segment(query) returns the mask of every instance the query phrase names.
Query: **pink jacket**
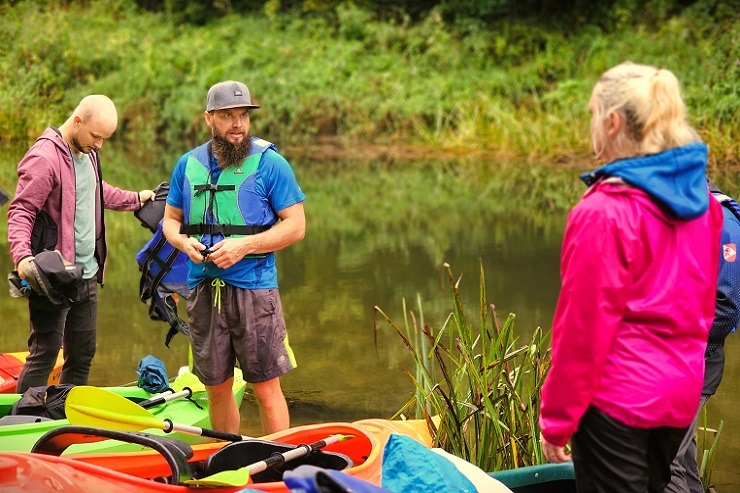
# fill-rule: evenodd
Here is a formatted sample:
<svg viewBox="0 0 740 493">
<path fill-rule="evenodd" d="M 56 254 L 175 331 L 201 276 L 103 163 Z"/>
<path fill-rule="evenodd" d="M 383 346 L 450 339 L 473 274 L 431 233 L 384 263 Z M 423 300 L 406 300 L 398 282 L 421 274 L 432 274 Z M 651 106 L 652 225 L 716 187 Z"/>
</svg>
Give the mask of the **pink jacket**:
<svg viewBox="0 0 740 493">
<path fill-rule="evenodd" d="M 562 249 L 561 267 L 562 285 L 553 323 L 552 367 L 543 387 L 540 424 L 543 437 L 554 445 L 563 446 L 577 429 L 580 419 L 590 405 L 628 426 L 643 428 L 663 426 L 684 427 L 690 424 L 696 411 L 703 382 L 704 354 L 708 331 L 714 317 L 722 211 L 716 200 L 710 200 L 709 210 L 694 220 L 681 220 L 670 217 L 643 190 L 625 185 L 600 182 L 590 188 L 569 214 Z"/>
<path fill-rule="evenodd" d="M 47 212 L 57 226 L 57 248 L 67 262 L 73 263 L 75 256 L 74 222 L 76 193 L 74 165 L 69 147 L 55 128 L 46 129 L 24 156 L 17 168 L 18 179 L 15 195 L 8 208 L 8 239 L 13 260 L 15 265 L 24 258 L 31 255 L 31 235 L 38 210 Z M 131 211 L 140 208 L 138 192 L 121 190 L 102 181 L 104 207 L 113 210 Z M 96 191 L 96 256 L 101 267 L 98 272 L 98 281 L 102 283 L 104 266 L 107 250 L 100 198 L 99 187 Z M 90 154 L 97 176 L 99 177 L 99 166 L 97 154 Z"/>
</svg>

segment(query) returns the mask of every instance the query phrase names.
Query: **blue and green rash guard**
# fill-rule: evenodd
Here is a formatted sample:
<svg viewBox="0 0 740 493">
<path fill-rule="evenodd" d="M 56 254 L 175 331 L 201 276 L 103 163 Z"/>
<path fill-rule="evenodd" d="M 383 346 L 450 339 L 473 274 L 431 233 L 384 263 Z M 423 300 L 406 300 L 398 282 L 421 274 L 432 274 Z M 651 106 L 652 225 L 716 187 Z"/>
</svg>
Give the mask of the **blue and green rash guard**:
<svg viewBox="0 0 740 493">
<path fill-rule="evenodd" d="M 178 160 L 173 171 L 167 204 L 182 210 L 184 224 L 192 224 L 194 219 L 197 223 L 220 224 L 219 215 L 227 219 L 221 221 L 229 224 L 258 226 L 273 226 L 279 219 L 277 212 L 305 200 L 305 195 L 298 184 L 290 165 L 277 151 L 274 145 L 260 138 L 252 137 L 252 148 L 249 155 L 241 164 L 222 171 L 210 150 L 210 141 L 182 155 Z M 197 264 L 188 259 L 188 287 L 192 289 L 206 279 L 219 278 L 231 285 L 245 289 L 258 289 L 277 288 L 277 271 L 273 252 L 261 256 L 248 256 L 227 269 L 221 269 L 211 262 Z M 196 191 L 196 187 L 208 184 L 210 177 L 210 184 L 216 185 L 226 183 L 236 185 L 232 191 Z M 203 234 L 200 239 L 208 248 L 224 238 L 224 234 Z M 206 205 L 213 193 L 214 200 L 210 207 Z"/>
</svg>

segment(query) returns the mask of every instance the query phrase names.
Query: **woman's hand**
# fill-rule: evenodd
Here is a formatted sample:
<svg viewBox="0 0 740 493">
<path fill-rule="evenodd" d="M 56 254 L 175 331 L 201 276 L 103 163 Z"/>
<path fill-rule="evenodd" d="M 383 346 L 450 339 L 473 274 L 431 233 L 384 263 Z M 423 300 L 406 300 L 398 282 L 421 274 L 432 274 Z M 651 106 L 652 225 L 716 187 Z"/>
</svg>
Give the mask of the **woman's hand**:
<svg viewBox="0 0 740 493">
<path fill-rule="evenodd" d="M 551 462 L 555 463 L 559 463 L 571 461 L 572 457 L 568 454 L 565 453 L 565 447 L 561 446 L 557 446 L 550 443 L 540 434 L 541 446 L 546 459 Z"/>
</svg>

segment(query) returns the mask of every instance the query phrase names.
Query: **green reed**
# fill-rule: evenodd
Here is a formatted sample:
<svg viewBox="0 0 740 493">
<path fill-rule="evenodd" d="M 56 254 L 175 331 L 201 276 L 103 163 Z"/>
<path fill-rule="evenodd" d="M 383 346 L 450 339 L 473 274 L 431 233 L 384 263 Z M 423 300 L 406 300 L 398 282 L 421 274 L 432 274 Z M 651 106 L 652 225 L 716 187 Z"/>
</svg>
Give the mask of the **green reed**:
<svg viewBox="0 0 740 493">
<path fill-rule="evenodd" d="M 515 330 L 515 315 L 510 313 L 502 325 L 498 319 L 494 305 L 487 302 L 484 271 L 481 265 L 479 306 L 475 313 L 467 314 L 460 294 L 459 279 L 455 278 L 449 265 L 445 263 L 453 305 L 452 311 L 437 331 L 425 323 L 420 299 L 417 299 L 417 313 L 409 309 L 403 301 L 404 318 L 403 326 L 396 325 L 378 306 L 375 312 L 393 328 L 413 357 L 414 371 L 405 370 L 415 385 L 415 395 L 396 414 L 426 419 L 435 445 L 469 461 L 488 471 L 500 470 L 545 463 L 540 449 L 538 420 L 541 388 L 549 363 L 549 344 L 545 333 L 538 327 L 528 342 L 520 343 Z"/>
<path fill-rule="evenodd" d="M 707 417 L 707 409 L 705 404 L 700 412 L 700 417 L 702 421 L 702 425 L 697 427 L 697 443 L 699 467 L 699 473 L 704 491 L 709 491 L 714 464 L 718 454 L 718 443 L 723 427 L 724 423 L 721 419 L 717 429 L 708 428 Z"/>
</svg>

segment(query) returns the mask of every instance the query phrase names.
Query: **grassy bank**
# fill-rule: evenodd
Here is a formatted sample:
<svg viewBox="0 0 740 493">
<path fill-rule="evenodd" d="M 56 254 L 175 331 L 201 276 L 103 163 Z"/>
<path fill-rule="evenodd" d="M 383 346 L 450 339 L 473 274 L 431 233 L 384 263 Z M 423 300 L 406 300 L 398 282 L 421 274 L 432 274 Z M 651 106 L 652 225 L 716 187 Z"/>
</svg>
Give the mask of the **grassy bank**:
<svg viewBox="0 0 740 493">
<path fill-rule="evenodd" d="M 0 5 L 0 59 L 0 139 L 15 142 L 31 141 L 47 124 L 61 124 L 80 97 L 93 92 L 108 93 L 118 105 L 121 121 L 118 137 L 152 150 L 165 143 L 193 144 L 205 137 L 202 115 L 206 89 L 216 81 L 229 78 L 244 79 L 263 108 L 253 113 L 254 132 L 284 145 L 305 146 L 330 138 L 351 148 L 354 141 L 433 152 L 474 153 L 534 161 L 574 162 L 589 155 L 586 104 L 595 78 L 608 67 L 627 59 L 670 68 L 683 81 L 692 122 L 712 148 L 712 166 L 724 168 L 739 164 L 738 152 L 740 52 L 736 12 L 707 12 L 700 3 L 655 26 L 633 26 L 607 33 L 595 26 L 551 26 L 519 20 L 483 25 L 472 20 L 450 24 L 433 11 L 417 22 L 380 21 L 372 14 L 343 3 L 328 17 L 267 16 L 258 10 L 245 16 L 232 14 L 200 26 L 171 22 L 162 14 L 143 11 L 127 0 L 66 4 L 27 2 Z"/>
</svg>

